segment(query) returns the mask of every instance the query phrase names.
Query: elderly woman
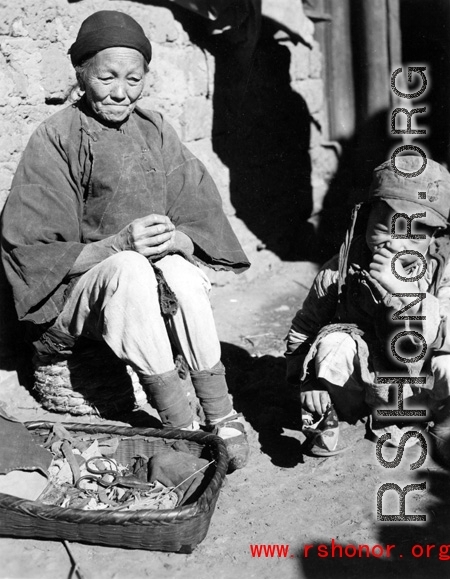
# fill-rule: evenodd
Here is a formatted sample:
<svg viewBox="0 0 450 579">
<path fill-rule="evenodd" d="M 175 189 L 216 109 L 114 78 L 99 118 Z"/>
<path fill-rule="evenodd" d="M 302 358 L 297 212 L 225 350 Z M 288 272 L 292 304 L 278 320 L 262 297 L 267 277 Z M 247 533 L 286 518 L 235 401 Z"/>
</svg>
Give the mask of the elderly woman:
<svg viewBox="0 0 450 579">
<path fill-rule="evenodd" d="M 208 296 L 210 282 L 196 264 L 200 262 L 215 269 L 241 271 L 250 265 L 222 210 L 220 195 L 203 164 L 182 145 L 172 127 L 157 113 L 137 108 L 153 51 L 140 25 L 126 14 L 115 11 L 99 11 L 83 21 L 76 40 L 69 50 L 83 96 L 78 102 L 57 113 L 42 123 L 32 136 L 20 162 L 3 215 L 2 260 L 13 291 L 18 318 L 25 323 L 38 353 L 69 352 L 79 337 L 105 341 L 118 357 L 133 367 L 164 426 L 198 429 L 174 364 L 174 351 L 182 354 L 188 365 L 194 387 L 205 414 L 206 426 L 224 439 L 229 450 L 231 470 L 244 466 L 248 456 L 248 445 L 242 420 L 232 409 L 217 335 Z"/>
</svg>

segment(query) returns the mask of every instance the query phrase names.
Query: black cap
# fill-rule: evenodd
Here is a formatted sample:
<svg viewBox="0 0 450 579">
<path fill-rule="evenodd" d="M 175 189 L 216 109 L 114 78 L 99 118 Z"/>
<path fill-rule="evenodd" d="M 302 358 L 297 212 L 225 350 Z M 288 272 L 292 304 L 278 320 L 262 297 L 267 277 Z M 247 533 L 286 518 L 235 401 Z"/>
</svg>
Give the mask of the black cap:
<svg viewBox="0 0 450 579">
<path fill-rule="evenodd" d="M 142 28 L 132 17 L 122 12 L 103 10 L 95 13 L 86 18 L 81 25 L 77 38 L 68 51 L 70 55 L 73 66 L 79 65 L 88 58 L 107 48 L 114 47 L 126 47 L 135 49 L 142 53 L 147 63 L 151 62 L 152 52 L 151 45 Z"/>
</svg>

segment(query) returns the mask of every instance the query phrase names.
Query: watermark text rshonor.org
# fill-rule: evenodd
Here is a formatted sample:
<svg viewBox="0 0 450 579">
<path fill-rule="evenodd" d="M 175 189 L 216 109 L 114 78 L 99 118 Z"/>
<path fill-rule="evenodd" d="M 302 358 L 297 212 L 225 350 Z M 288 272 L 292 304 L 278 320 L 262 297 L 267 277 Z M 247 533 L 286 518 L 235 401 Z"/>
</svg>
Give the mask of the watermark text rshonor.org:
<svg viewBox="0 0 450 579">
<path fill-rule="evenodd" d="M 396 483 L 390 482 L 381 485 L 377 492 L 377 519 L 381 521 L 417 521 L 426 521 L 426 514 L 406 515 L 406 496 L 408 492 L 426 490 L 426 482 L 406 485 L 403 489 Z M 427 346 L 425 339 L 419 332 L 411 330 L 401 330 L 391 340 L 391 352 L 398 362 L 409 364 L 422 360 L 426 354 Z M 391 163 L 394 171 L 403 177 L 412 179 L 418 176 L 425 170 L 427 163 L 426 153 L 419 147 L 414 145 L 403 145 L 396 148 L 391 157 Z M 420 280 L 427 272 L 427 263 L 425 258 L 420 252 L 413 250 L 403 250 L 392 257 L 391 269 L 396 278 L 405 282 L 414 282 Z M 377 383 L 397 385 L 397 408 L 377 410 L 377 415 L 391 418 L 422 417 L 426 415 L 425 409 L 405 410 L 403 406 L 403 392 L 405 384 L 417 385 L 426 383 L 426 377 L 412 377 L 385 376 L 377 378 Z M 390 439 L 391 435 L 387 433 L 378 439 L 376 447 L 377 460 L 385 468 L 395 468 L 400 464 L 406 443 L 409 438 L 416 437 L 423 448 L 419 459 L 410 465 L 410 471 L 419 468 L 425 461 L 427 454 L 427 442 L 419 431 L 411 430 L 401 437 L 395 458 L 391 461 L 386 461 L 382 455 L 383 444 Z M 398 107 L 393 110 L 391 117 L 391 134 L 426 134 L 425 129 L 412 129 L 411 125 L 413 114 L 426 112 L 426 107 L 409 109 Z M 394 213 L 391 222 L 391 239 L 424 239 L 425 235 L 410 233 L 413 219 L 426 217 L 426 211 L 414 214 Z M 391 88 L 398 97 L 409 100 L 420 97 L 427 89 L 426 66 L 408 66 L 408 82 L 411 82 L 413 73 L 420 75 L 421 88 L 413 93 L 406 93 L 399 90 L 396 85 L 396 79 L 403 71 L 402 67 L 397 69 L 391 75 Z M 395 267 L 398 259 L 405 254 L 414 255 L 422 264 L 422 270 L 414 277 L 405 277 L 398 274 Z M 392 320 L 425 320 L 425 316 L 414 316 L 404 315 L 404 312 L 426 299 L 426 293 L 397 293 L 392 296 L 399 297 L 416 298 L 400 310 L 392 315 Z M 396 164 L 397 155 L 406 151 L 414 151 L 422 157 L 422 166 L 417 170 L 410 173 L 400 170 Z M 420 342 L 421 350 L 419 354 L 409 358 L 401 356 L 397 350 L 397 342 L 406 336 L 411 336 Z M 400 513 L 396 515 L 384 515 L 382 501 L 384 494 L 388 489 L 398 492 Z M 407 234 L 396 235 L 396 224 L 399 217 L 407 220 Z M 405 114 L 407 118 L 406 129 L 395 129 L 396 118 L 399 113 Z M 427 192 L 417 191 L 419 201 L 426 199 Z"/>
<path fill-rule="evenodd" d="M 344 545 L 332 538 L 329 544 L 306 544 L 300 549 L 292 550 L 289 544 L 249 544 L 250 557 L 263 559 L 278 558 L 291 559 L 295 558 L 346 559 L 354 559 L 380 558 L 389 559 L 393 558 L 400 559 L 437 559 L 441 561 L 450 561 L 450 544 L 417 543 L 408 548 L 404 545 L 388 544 L 384 545 L 378 544 L 369 545 L 365 544 L 350 544 Z"/>
</svg>

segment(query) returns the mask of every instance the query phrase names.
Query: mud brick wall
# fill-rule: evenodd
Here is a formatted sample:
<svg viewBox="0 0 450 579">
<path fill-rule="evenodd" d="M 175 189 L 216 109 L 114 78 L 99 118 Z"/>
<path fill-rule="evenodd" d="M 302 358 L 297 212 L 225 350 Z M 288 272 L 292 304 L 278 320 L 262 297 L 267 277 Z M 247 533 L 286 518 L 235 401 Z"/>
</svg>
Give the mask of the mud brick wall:
<svg viewBox="0 0 450 579">
<path fill-rule="evenodd" d="M 40 122 L 64 106 L 68 89 L 75 80 L 67 51 L 75 38 L 81 22 L 91 13 L 101 9 L 116 9 L 128 13 L 139 21 L 152 41 L 154 57 L 146 88 L 141 106 L 158 109 L 168 116 L 183 140 L 187 142 L 196 141 L 196 148 L 207 157 L 209 153 L 207 143 L 211 138 L 212 105 L 210 98 L 214 68 L 214 59 L 192 43 L 182 26 L 174 17 L 170 9 L 126 1 L 83 1 L 70 3 L 65 0 L 8 0 L 3 3 L 0 27 L 0 203 L 5 201 L 17 163 L 30 135 Z M 217 179 L 224 188 L 222 175 Z M 204 142 L 200 148 L 198 141 Z"/>
<path fill-rule="evenodd" d="M 248 172 L 216 152 L 220 149 L 220 138 L 214 136 L 215 92 L 222 82 L 217 74 L 215 50 L 209 49 L 205 23 L 201 18 L 169 2 L 159 1 L 153 4 L 126 0 L 3 0 L 0 11 L 0 211 L 6 200 L 14 173 L 23 150 L 33 130 L 45 119 L 66 105 L 68 90 L 75 80 L 67 51 L 76 36 L 81 23 L 89 14 L 102 9 L 116 9 L 130 14 L 142 25 L 152 42 L 154 54 L 141 106 L 161 111 L 175 127 L 182 140 L 206 164 L 216 181 L 223 199 L 226 212 L 254 265 L 246 277 L 257 275 L 270 263 L 284 256 L 267 242 L 261 225 L 255 227 L 249 214 L 258 215 L 252 208 L 248 191 L 240 187 L 239 180 L 249 178 Z M 271 33 L 266 31 L 259 42 L 247 85 L 246 102 L 241 110 L 245 116 L 244 132 L 254 133 L 257 142 L 262 117 L 267 120 L 267 110 L 274 109 L 281 118 L 290 104 L 271 104 L 271 99 L 277 99 L 276 88 L 281 82 L 290 98 L 299 97 L 307 113 L 302 116 L 301 141 L 293 148 L 301 150 L 296 166 L 302 167 L 305 160 L 308 167 L 307 177 L 320 198 L 320 191 L 326 182 L 330 165 L 327 148 L 322 146 L 325 136 L 324 98 L 321 74 L 321 51 L 316 41 L 310 46 L 284 38 L 280 44 Z M 0 271 L 0 358 L 7 357 L 14 351 L 16 325 L 7 285 Z M 255 174 L 260 173 L 260 167 L 269 164 L 289 179 L 289 167 L 276 169 L 284 161 L 270 146 L 265 149 L 251 152 L 252 157 L 246 159 Z M 282 78 L 273 78 L 268 61 L 272 44 L 280 49 L 287 67 Z M 286 138 L 296 138 L 279 119 L 274 118 L 265 129 L 274 145 Z M 319 208 L 311 199 L 301 218 L 306 219 Z M 216 276 L 217 283 L 223 283 L 221 275 Z M 245 207 L 239 207 L 239 199 L 243 199 Z M 233 281 L 234 276 L 227 273 L 227 279 Z"/>
</svg>

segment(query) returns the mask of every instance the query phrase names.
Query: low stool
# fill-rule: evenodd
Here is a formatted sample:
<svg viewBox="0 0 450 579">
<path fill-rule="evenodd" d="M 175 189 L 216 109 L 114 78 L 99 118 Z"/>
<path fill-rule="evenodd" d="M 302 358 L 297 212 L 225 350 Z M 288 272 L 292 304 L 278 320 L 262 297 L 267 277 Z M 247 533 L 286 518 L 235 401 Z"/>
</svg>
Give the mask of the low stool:
<svg viewBox="0 0 450 579">
<path fill-rule="evenodd" d="M 134 371 L 116 356 L 112 350 L 104 342 L 85 341 L 67 358 L 59 355 L 33 356 L 34 380 L 34 391 L 39 401 L 45 409 L 53 412 L 68 413 L 77 416 L 93 415 L 111 419 L 116 418 L 146 404 L 147 398 Z"/>
</svg>

